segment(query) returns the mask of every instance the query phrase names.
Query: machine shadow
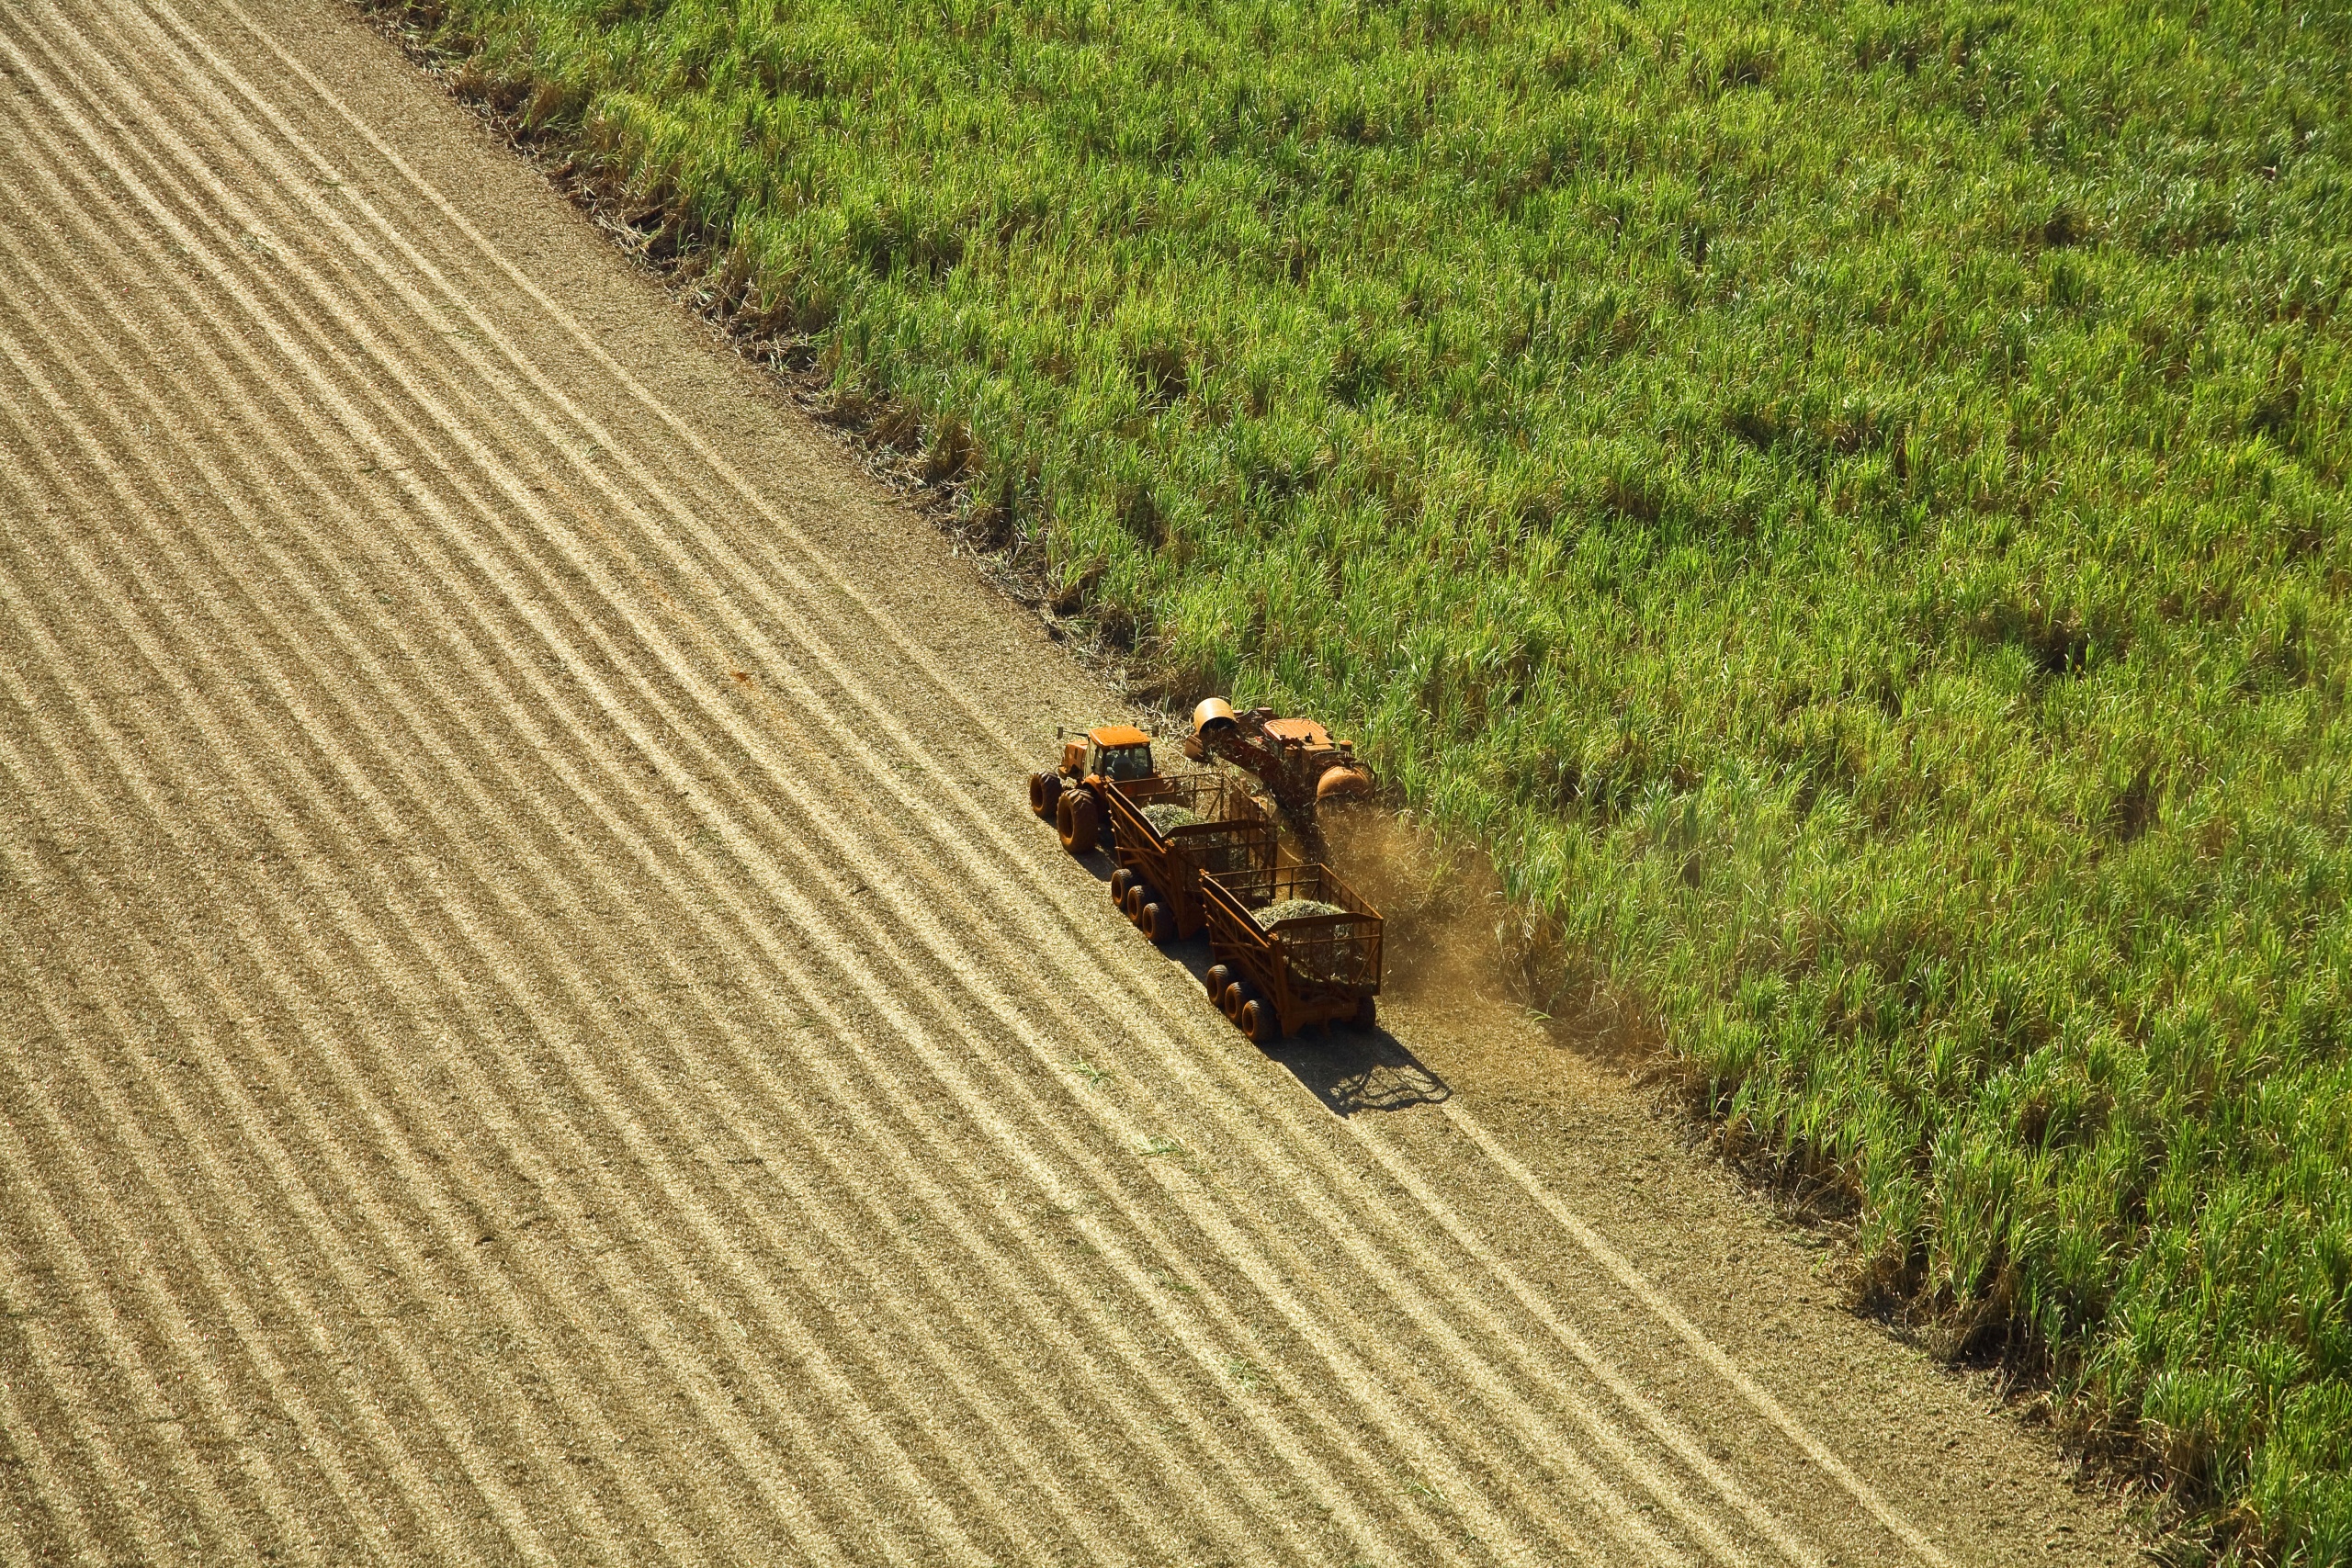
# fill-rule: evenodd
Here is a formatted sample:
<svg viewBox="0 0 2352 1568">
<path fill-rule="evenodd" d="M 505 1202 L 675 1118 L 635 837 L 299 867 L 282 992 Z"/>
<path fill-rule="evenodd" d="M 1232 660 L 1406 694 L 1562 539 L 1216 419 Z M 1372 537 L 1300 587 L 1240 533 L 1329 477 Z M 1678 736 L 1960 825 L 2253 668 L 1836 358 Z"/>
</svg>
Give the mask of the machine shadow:
<svg viewBox="0 0 2352 1568">
<path fill-rule="evenodd" d="M 1442 1103 L 1452 1095 L 1451 1087 L 1384 1029 L 1365 1031 L 1336 1026 L 1327 1034 L 1296 1035 L 1279 1042 L 1265 1055 L 1283 1066 L 1335 1115 L 1343 1119 L 1360 1112 L 1390 1112 Z"/>
</svg>

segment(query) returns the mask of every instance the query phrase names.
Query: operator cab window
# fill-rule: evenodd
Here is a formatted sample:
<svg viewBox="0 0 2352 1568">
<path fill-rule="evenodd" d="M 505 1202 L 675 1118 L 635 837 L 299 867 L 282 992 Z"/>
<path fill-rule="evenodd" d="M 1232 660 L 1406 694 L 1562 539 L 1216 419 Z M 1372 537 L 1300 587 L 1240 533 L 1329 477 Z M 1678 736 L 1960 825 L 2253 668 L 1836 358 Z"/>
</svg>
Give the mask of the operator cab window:
<svg viewBox="0 0 2352 1568">
<path fill-rule="evenodd" d="M 1100 776 L 1113 780 L 1125 781 L 1149 777 L 1153 770 L 1149 746 L 1129 746 L 1104 750 L 1101 755 Z"/>
</svg>

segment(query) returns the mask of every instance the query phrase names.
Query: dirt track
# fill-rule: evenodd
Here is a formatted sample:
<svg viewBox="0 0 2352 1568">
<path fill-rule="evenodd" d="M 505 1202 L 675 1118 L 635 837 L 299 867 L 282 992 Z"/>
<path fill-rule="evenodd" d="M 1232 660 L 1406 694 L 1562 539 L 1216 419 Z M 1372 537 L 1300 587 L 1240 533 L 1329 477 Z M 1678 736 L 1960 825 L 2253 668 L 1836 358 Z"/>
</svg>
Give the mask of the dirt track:
<svg viewBox="0 0 2352 1568">
<path fill-rule="evenodd" d="M 2114 1514 L 2067 1491 L 2052 1450 L 1833 1304 L 1801 1252 L 1600 1077 L 1494 1010 L 1443 997 L 1391 1009 L 1394 1039 L 1250 1049 L 1018 807 L 1053 720 L 1102 710 L 1081 673 L 379 41 L 322 4 L 9 0 L 0 32 L 0 1560 L 1079 1562 L 2108 1562 L 2129 1554 Z"/>
</svg>

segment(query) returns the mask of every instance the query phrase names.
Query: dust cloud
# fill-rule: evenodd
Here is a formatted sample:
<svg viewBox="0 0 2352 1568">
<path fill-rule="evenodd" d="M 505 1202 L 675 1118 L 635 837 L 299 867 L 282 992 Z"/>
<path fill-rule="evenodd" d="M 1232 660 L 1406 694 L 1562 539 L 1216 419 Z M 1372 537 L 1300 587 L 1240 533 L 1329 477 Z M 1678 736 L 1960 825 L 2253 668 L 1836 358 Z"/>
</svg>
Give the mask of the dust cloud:
<svg viewBox="0 0 2352 1568">
<path fill-rule="evenodd" d="M 1326 857 L 1340 877 L 1381 912 L 1385 920 L 1383 1008 L 1396 1022 L 1442 1030 L 1510 1074 L 1553 1075 L 1576 1066 L 1621 1077 L 1645 1074 L 1664 1061 L 1664 1044 L 1645 1009 L 1611 988 L 1540 921 L 1532 921 L 1508 898 L 1491 862 L 1473 846 L 1448 841 L 1426 825 L 1376 807 L 1353 806 L 1327 811 L 1322 824 Z"/>
</svg>

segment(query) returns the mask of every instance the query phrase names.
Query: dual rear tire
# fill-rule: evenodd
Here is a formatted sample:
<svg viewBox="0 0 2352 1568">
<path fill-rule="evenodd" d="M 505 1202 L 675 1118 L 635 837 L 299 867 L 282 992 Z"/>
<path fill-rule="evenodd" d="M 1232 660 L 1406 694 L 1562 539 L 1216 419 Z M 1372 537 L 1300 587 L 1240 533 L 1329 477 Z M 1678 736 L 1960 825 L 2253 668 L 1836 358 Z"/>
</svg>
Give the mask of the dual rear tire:
<svg viewBox="0 0 2352 1568">
<path fill-rule="evenodd" d="M 1069 788 L 1060 773 L 1039 773 L 1030 775 L 1030 805 L 1034 814 L 1056 826 L 1065 849 L 1077 855 L 1090 852 L 1109 837 L 1099 818 L 1097 803 L 1090 791 Z"/>
<path fill-rule="evenodd" d="M 1261 1046 L 1270 1045 L 1283 1035 L 1278 1009 L 1246 981 L 1234 981 L 1226 985 L 1218 999 L 1219 1010 L 1255 1043 Z"/>
<path fill-rule="evenodd" d="M 1263 1048 L 1280 1039 L 1283 1032 L 1277 1008 L 1245 979 L 1237 977 L 1227 964 L 1213 965 L 1203 979 L 1212 1002 L 1254 1043 Z"/>
<path fill-rule="evenodd" d="M 1029 776 L 1030 803 L 1033 813 L 1046 822 L 1057 821 L 1057 807 L 1065 784 L 1060 773 L 1038 773 Z"/>
<path fill-rule="evenodd" d="M 1158 942 L 1174 935 L 1174 922 L 1156 889 L 1142 882 L 1130 877 L 1125 890 L 1122 906 L 1129 919 L 1148 940 Z"/>
<path fill-rule="evenodd" d="M 1055 820 L 1063 846 L 1071 854 L 1085 854 L 1093 851 L 1098 841 L 1098 824 L 1096 802 L 1091 794 L 1080 790 L 1060 792 L 1055 808 Z"/>
</svg>

